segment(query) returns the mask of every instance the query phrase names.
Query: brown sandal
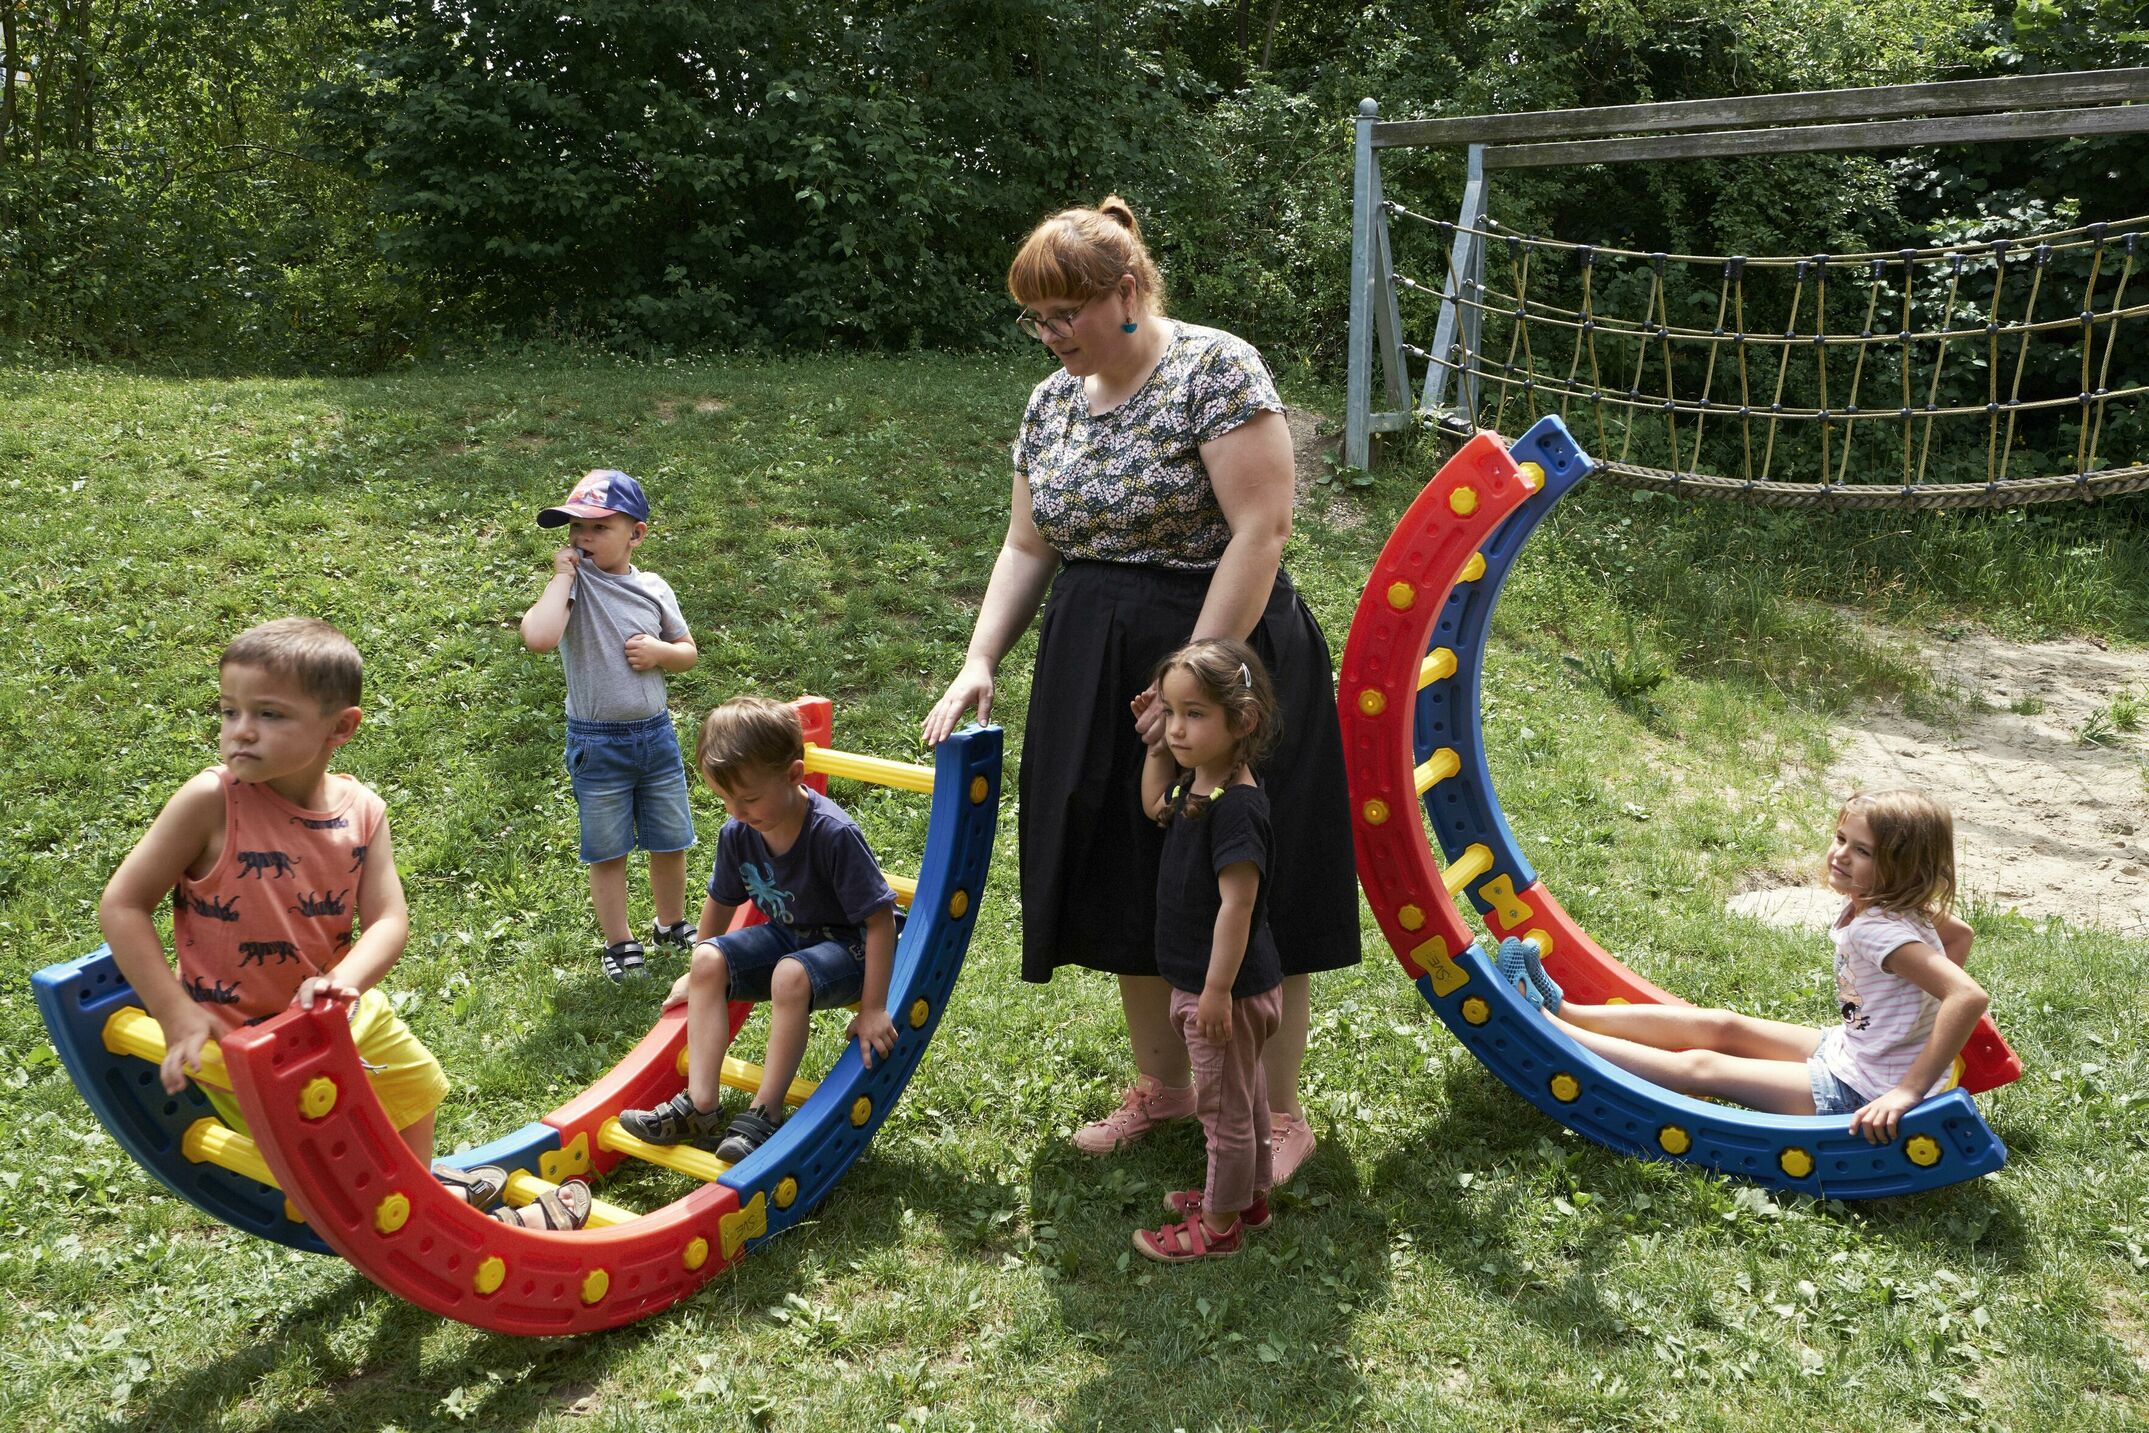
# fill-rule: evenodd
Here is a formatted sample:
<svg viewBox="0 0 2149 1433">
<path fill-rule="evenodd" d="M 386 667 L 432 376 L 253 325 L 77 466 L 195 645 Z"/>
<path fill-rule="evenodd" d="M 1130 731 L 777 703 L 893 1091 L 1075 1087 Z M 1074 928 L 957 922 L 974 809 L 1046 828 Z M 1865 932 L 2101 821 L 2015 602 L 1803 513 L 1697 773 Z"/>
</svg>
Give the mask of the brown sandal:
<svg viewBox="0 0 2149 1433">
<path fill-rule="evenodd" d="M 431 1166 L 433 1177 L 444 1186 L 460 1193 L 468 1204 L 481 1211 L 489 1211 L 499 1203 L 504 1195 L 509 1176 L 504 1168 L 494 1165 L 482 1165 L 465 1169 L 438 1163 Z"/>
<path fill-rule="evenodd" d="M 542 1228 L 554 1231 L 575 1231 L 585 1226 L 590 1214 L 593 1202 L 588 1184 L 579 1178 L 564 1181 L 556 1189 L 546 1190 L 529 1206 L 538 1210 L 543 1221 Z M 491 1217 L 517 1228 L 528 1228 L 518 1209 L 504 1206 L 492 1211 Z"/>
</svg>

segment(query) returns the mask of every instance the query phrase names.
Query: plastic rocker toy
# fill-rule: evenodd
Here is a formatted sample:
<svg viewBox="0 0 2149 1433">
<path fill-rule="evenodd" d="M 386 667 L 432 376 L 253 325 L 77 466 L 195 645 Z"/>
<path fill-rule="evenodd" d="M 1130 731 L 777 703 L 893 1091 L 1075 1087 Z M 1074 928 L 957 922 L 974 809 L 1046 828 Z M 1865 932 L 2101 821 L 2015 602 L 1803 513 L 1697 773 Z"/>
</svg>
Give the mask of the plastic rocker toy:
<svg viewBox="0 0 2149 1433">
<path fill-rule="evenodd" d="M 1550 509 L 1597 466 L 1556 418 L 1547 417 L 1508 448 L 1489 433 L 1473 437 L 1437 472 L 1400 521 L 1372 570 L 1346 643 L 1339 689 L 1359 877 L 1372 909 L 1404 969 L 1448 1027 L 1498 1077 L 1557 1122 L 1624 1153 L 1691 1163 L 1821 1197 L 1872 1198 L 1944 1186 L 1999 1169 L 2007 1154 L 1969 1097 L 2018 1077 L 2022 1067 L 1988 1018 L 1981 1021 L 1956 1066 L 1958 1084 L 1905 1116 L 1897 1140 L 1878 1147 L 1849 1132 L 1847 1117 L 1783 1117 L 1690 1099 L 1610 1066 L 1566 1036 L 1491 968 L 1453 902 L 1466 894 L 1494 935 L 1535 939 L 1549 974 L 1579 1002 L 1683 1003 L 1605 953 L 1553 898 L 1518 848 L 1492 787 L 1481 724 L 1480 680 L 1493 609 L 1514 558 Z M 1427 827 L 1440 842 L 1446 870 L 1434 863 Z"/>
<path fill-rule="evenodd" d="M 908 916 L 898 937 L 888 1002 L 899 1035 L 893 1053 L 866 1071 L 853 1040 L 821 1081 L 795 1081 L 786 1102 L 796 1110 L 772 1139 L 734 1166 L 691 1147 L 648 1146 L 619 1128 L 620 1109 L 655 1105 L 685 1087 L 685 1007 L 672 1008 L 606 1076 L 560 1109 L 489 1144 L 440 1161 L 464 1169 L 492 1163 L 509 1170 L 506 1203 L 526 1206 L 572 1176 L 599 1177 L 627 1158 L 666 1166 L 697 1181 L 692 1193 L 644 1215 L 597 1200 L 583 1230 L 523 1230 L 485 1216 L 439 1184 L 401 1141 L 366 1081 L 342 1011 L 335 1002 L 283 1013 L 205 1050 L 200 1080 L 232 1089 L 254 1138 L 223 1126 L 197 1088 L 167 1097 L 158 1078 L 163 1034 L 136 1001 L 105 948 L 36 973 L 32 989 L 55 1046 L 79 1090 L 116 1141 L 172 1192 L 228 1225 L 294 1248 L 341 1255 L 381 1287 L 433 1312 L 490 1330 L 523 1335 L 564 1335 L 628 1324 L 670 1306 L 809 1213 L 868 1144 L 916 1069 L 944 1012 L 969 945 L 997 826 L 1002 730 L 972 727 L 947 739 L 930 768 L 832 750 L 830 703 L 802 697 L 809 781 L 822 790 L 831 775 L 931 794 L 922 870 L 915 881 L 888 878 Z M 727 1056 L 723 1083 L 752 1091 L 760 1069 Z M 730 1011 L 734 1034 L 753 1007 L 736 1001 Z"/>
</svg>

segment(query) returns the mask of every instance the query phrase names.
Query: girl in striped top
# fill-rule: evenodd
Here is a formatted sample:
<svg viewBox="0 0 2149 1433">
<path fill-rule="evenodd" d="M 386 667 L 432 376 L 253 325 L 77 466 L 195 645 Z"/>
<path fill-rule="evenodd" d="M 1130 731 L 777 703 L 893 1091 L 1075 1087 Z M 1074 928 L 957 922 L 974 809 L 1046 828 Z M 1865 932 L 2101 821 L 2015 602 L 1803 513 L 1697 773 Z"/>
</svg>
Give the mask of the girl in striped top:
<svg viewBox="0 0 2149 1433">
<path fill-rule="evenodd" d="M 1653 1005 L 1583 1006 L 1565 1002 L 1525 941 L 1501 969 L 1575 1039 L 1615 1065 L 1666 1087 L 1785 1115 L 1850 1115 L 1850 1128 L 1877 1145 L 1894 1139 L 1902 1115 L 1945 1086 L 1952 1064 L 1988 1006 L 1988 995 L 1963 969 L 1974 935 L 1952 911 L 1955 866 L 1952 817 L 1945 806 L 1920 792 L 1894 790 L 1853 796 L 1840 809 L 1826 864 L 1826 882 L 1846 900 L 1832 926 L 1839 1022 L 1817 1029 L 1715 1009 Z"/>
</svg>

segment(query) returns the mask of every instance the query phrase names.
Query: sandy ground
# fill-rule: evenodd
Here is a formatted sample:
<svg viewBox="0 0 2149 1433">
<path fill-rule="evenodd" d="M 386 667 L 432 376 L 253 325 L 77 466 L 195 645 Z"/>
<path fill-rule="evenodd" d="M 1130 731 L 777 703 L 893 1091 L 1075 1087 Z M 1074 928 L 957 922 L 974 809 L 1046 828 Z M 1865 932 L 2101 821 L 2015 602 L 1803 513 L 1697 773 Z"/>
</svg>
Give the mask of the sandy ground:
<svg viewBox="0 0 2149 1433">
<path fill-rule="evenodd" d="M 1942 796 L 1955 811 L 1960 882 L 1966 894 L 2033 917 L 2049 916 L 2149 938 L 2149 651 L 2113 651 L 2084 638 L 2015 645 L 1972 631 L 1954 640 L 1919 639 L 1914 650 L 1940 683 L 1963 697 L 1960 710 L 1939 726 L 1884 708 L 1865 711 L 1836 729 L 1838 756 L 1827 777 L 1832 793 L 1902 784 Z M 1837 904 L 1825 891 L 1769 887 L 1734 897 L 1731 908 L 1778 924 L 1824 926 Z M 2128 694 L 2143 704 L 2143 729 L 2110 731 L 2094 742 L 2081 739 L 2097 714 Z"/>
</svg>

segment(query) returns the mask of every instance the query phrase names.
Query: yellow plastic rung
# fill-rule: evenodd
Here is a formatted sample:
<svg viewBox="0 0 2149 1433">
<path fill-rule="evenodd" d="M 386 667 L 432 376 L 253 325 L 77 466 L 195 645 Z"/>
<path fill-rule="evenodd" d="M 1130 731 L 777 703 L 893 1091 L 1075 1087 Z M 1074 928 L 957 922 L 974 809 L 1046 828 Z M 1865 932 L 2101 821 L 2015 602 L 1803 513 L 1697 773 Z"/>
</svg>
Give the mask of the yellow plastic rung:
<svg viewBox="0 0 2149 1433">
<path fill-rule="evenodd" d="M 1452 899 L 1472 880 L 1490 870 L 1495 862 L 1492 853 L 1485 844 L 1473 844 L 1444 872 L 1443 879 L 1448 894 Z"/>
<path fill-rule="evenodd" d="M 722 1085 L 750 1094 L 759 1090 L 765 1072 L 761 1066 L 727 1055 L 724 1059 L 720 1079 Z M 787 1107 L 796 1108 L 806 1102 L 817 1088 L 817 1081 L 801 1077 L 793 1080 L 786 1090 L 784 1101 Z"/>
<path fill-rule="evenodd" d="M 535 1203 L 543 1193 L 554 1190 L 559 1186 L 524 1171 L 511 1171 L 504 1194 L 504 1202 L 519 1208 Z M 630 1222 L 638 1217 L 636 1213 L 593 1197 L 590 1214 L 585 1227 L 594 1228 L 616 1226 Z"/>
<path fill-rule="evenodd" d="M 663 1166 L 706 1182 L 712 1182 L 732 1166 L 713 1155 L 690 1146 L 664 1146 L 647 1143 L 626 1132 L 615 1118 L 605 1120 L 598 1133 L 599 1148 Z"/>
<path fill-rule="evenodd" d="M 1433 785 L 1459 773 L 1459 757 L 1452 748 L 1439 748 L 1427 761 L 1415 768 L 1416 792 L 1422 797 Z"/>
<path fill-rule="evenodd" d="M 140 1007 L 124 1007 L 114 1012 L 106 1021 L 102 1036 L 105 1047 L 110 1053 L 132 1055 L 154 1064 L 161 1064 L 167 1049 L 160 1025 Z M 210 1042 L 203 1046 L 200 1071 L 189 1075 L 200 1083 L 224 1090 L 231 1090 L 231 1083 L 217 1044 Z"/>
<path fill-rule="evenodd" d="M 182 1138 L 182 1151 L 188 1160 L 195 1163 L 211 1163 L 273 1188 L 276 1182 L 252 1139 L 233 1130 L 217 1119 L 205 1116 L 191 1123 Z"/>
<path fill-rule="evenodd" d="M 1431 650 L 1421 663 L 1417 685 L 1421 689 L 1435 682 L 1453 676 L 1457 668 L 1457 659 L 1452 649 L 1440 647 Z"/>
<path fill-rule="evenodd" d="M 808 772 L 843 777 L 928 794 L 934 789 L 934 774 L 933 768 L 821 747 L 809 742 L 805 747 L 805 767 Z"/>
<path fill-rule="evenodd" d="M 914 902 L 917 885 L 916 879 L 882 873 L 883 877 L 896 897 L 897 905 L 902 909 L 909 910 Z"/>
</svg>

